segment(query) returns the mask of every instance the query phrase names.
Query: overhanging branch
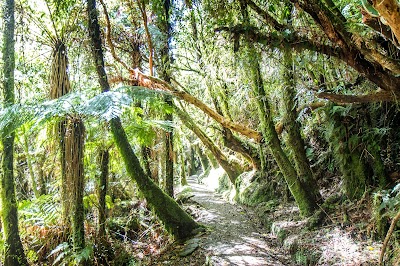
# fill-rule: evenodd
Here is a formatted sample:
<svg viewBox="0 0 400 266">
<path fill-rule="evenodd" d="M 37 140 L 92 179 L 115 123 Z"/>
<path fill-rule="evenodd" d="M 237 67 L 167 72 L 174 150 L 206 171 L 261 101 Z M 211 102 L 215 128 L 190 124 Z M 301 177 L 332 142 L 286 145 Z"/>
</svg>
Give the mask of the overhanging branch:
<svg viewBox="0 0 400 266">
<path fill-rule="evenodd" d="M 398 98 L 392 93 L 387 91 L 381 91 L 379 92 L 370 94 L 362 95 L 347 95 L 337 94 L 325 92 L 318 93 L 316 94 L 318 98 L 329 100 L 336 103 L 346 104 L 353 103 L 362 103 L 383 102 L 394 101 Z"/>
</svg>

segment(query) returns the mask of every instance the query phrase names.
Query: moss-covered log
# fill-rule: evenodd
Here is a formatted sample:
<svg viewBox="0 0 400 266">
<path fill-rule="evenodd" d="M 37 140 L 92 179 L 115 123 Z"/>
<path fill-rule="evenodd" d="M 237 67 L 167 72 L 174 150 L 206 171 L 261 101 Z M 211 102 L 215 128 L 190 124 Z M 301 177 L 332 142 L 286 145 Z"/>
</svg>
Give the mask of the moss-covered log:
<svg viewBox="0 0 400 266">
<path fill-rule="evenodd" d="M 139 189 L 143 194 L 149 204 L 154 210 L 157 215 L 164 224 L 167 230 L 171 233 L 178 239 L 182 239 L 192 235 L 195 229 L 200 227 L 175 201 L 161 190 L 143 170 L 138 159 L 133 150 L 128 140 L 119 118 L 113 118 L 110 122 L 110 127 L 116 144 L 123 158 L 128 174 L 137 184 Z M 104 61 L 103 57 L 102 44 L 95 0 L 88 0 L 87 3 L 89 33 L 91 38 L 92 50 L 96 69 L 101 87 L 103 92 L 109 91 L 109 85 L 104 67 Z"/>
</svg>

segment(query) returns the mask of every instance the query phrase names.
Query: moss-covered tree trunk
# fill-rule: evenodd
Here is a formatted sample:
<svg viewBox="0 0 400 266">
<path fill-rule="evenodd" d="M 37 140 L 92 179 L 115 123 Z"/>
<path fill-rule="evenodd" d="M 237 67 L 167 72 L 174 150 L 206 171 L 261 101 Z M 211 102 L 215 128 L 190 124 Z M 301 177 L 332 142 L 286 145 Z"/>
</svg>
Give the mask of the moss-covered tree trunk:
<svg viewBox="0 0 400 266">
<path fill-rule="evenodd" d="M 201 140 L 203 144 L 214 156 L 218 162 L 227 174 L 232 184 L 235 184 L 236 178 L 243 172 L 240 166 L 234 162 L 230 162 L 224 154 L 202 130 L 195 124 L 188 114 L 176 107 L 175 108 L 176 113 L 187 128 L 191 130 Z"/>
<path fill-rule="evenodd" d="M 304 183 L 299 179 L 294 166 L 282 149 L 280 141 L 273 122 L 271 110 L 264 87 L 263 81 L 261 75 L 259 63 L 259 56 L 253 56 L 258 54 L 255 50 L 250 48 L 252 56 L 249 63 L 250 67 L 250 71 L 253 81 L 253 89 L 256 96 L 262 131 L 265 143 L 269 149 L 279 167 L 292 194 L 299 208 L 302 215 L 309 216 L 316 210 L 318 206 L 317 204 L 318 200 L 315 192 L 310 192 Z"/>
<path fill-rule="evenodd" d="M 14 144 L 15 134 L 11 133 L 10 135 L 1 137 L 2 145 L 3 145 L 1 183 L 0 191 L 1 195 L 1 216 L 3 229 L 4 245 L 4 265 L 11 266 L 28 265 L 24 252 L 19 233 L 17 206 L 15 191 L 14 170 Z M 4 95 L 4 106 L 7 107 L 13 105 L 15 101 L 14 86 L 15 54 L 14 29 L 15 25 L 14 12 L 15 4 L 14 0 L 5 0 L 3 8 L 3 46 L 2 50 L 3 64 L 3 78 L 2 82 Z"/>
<path fill-rule="evenodd" d="M 99 208 L 98 231 L 98 237 L 105 237 L 105 225 L 107 216 L 106 215 L 106 197 L 108 186 L 109 163 L 109 150 L 105 149 L 102 149 L 99 154 L 99 160 L 100 174 L 97 181 L 97 191 L 99 203 Z"/>
<path fill-rule="evenodd" d="M 181 177 L 181 185 L 183 186 L 188 185 L 186 173 L 185 162 L 184 156 L 184 152 L 182 150 L 179 156 L 180 160 Z"/>
<path fill-rule="evenodd" d="M 173 130 L 171 127 L 170 131 L 166 131 L 165 134 L 165 140 L 164 138 L 165 147 L 165 189 L 168 195 L 172 197 L 174 196 L 174 155 L 173 134 Z M 172 114 L 166 114 L 165 116 L 165 120 L 171 122 L 172 124 L 173 118 Z M 168 105 L 172 105 L 172 100 L 168 99 L 166 101 Z"/>
<path fill-rule="evenodd" d="M 290 150 L 296 169 L 298 175 L 305 187 L 309 192 L 310 194 L 314 194 L 314 198 L 320 201 L 321 197 L 318 188 L 316 180 L 315 181 L 305 151 L 305 144 L 300 132 L 300 125 L 297 119 L 297 111 L 295 100 L 295 78 L 293 74 L 293 68 L 292 51 L 287 47 L 283 52 L 283 60 L 282 79 L 283 83 L 281 95 L 281 100 L 283 115 L 283 126 L 287 133 L 286 144 Z"/>
<path fill-rule="evenodd" d="M 341 116 L 336 113 L 331 111 L 329 106 L 326 111 L 330 121 L 327 122 L 328 126 L 326 132 L 326 136 L 328 143 L 330 143 L 334 158 L 343 177 L 344 192 L 348 198 L 352 200 L 358 199 L 365 193 L 367 182 L 367 170 L 362 159 L 361 160 L 362 155 L 357 148 L 351 149 L 349 147 L 350 145 L 346 127 L 343 123 Z M 355 138 L 358 136 L 352 136 Z"/>
<path fill-rule="evenodd" d="M 138 187 L 143 194 L 149 204 L 154 210 L 156 214 L 164 224 L 167 230 L 171 233 L 178 239 L 182 239 L 187 237 L 193 235 L 195 229 L 200 227 L 175 201 L 161 190 L 143 170 L 138 159 L 133 150 L 128 140 L 119 118 L 113 118 L 110 122 L 110 127 L 116 144 L 123 158 L 127 171 L 131 178 L 137 183 Z M 94 61 L 100 84 L 103 92 L 108 91 L 110 88 L 104 67 L 104 61 L 103 57 L 102 44 L 95 0 L 88 0 L 87 3 L 88 18 L 89 18 L 88 24 Z"/>
</svg>

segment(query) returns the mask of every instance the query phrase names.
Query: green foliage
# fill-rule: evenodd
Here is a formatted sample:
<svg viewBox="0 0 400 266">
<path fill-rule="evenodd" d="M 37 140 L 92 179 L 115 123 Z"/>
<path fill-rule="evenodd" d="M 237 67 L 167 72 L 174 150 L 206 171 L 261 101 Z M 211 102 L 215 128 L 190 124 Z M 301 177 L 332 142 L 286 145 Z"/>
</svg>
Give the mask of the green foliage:
<svg viewBox="0 0 400 266">
<path fill-rule="evenodd" d="M 35 199 L 29 200 L 25 200 L 18 203 L 18 212 L 21 218 L 22 223 L 26 225 L 42 225 L 56 225 L 60 217 L 60 204 L 57 200 L 57 197 L 54 195 L 43 195 Z"/>
<path fill-rule="evenodd" d="M 97 194 L 93 193 L 83 197 L 83 201 L 84 207 L 87 211 L 88 210 L 94 207 L 98 206 L 98 199 Z M 112 209 L 114 206 L 114 204 L 111 197 L 108 195 L 107 194 L 105 198 L 106 202 L 106 208 L 108 209 Z"/>
<path fill-rule="evenodd" d="M 37 252 L 36 252 L 33 250 L 29 250 L 26 254 L 26 256 L 28 260 L 28 261 L 32 263 L 37 261 L 38 259 L 38 257 Z"/>
<path fill-rule="evenodd" d="M 58 256 L 54 260 L 52 265 L 69 266 L 78 265 L 82 265 L 82 262 L 88 261 L 93 255 L 93 249 L 91 244 L 86 246 L 86 247 L 78 251 L 73 250 L 72 246 L 68 243 L 64 242 L 59 245 L 53 250 L 50 253 L 48 257 L 54 256 Z"/>
<path fill-rule="evenodd" d="M 38 125 L 56 118 L 60 118 L 72 115 L 78 115 L 84 117 L 94 117 L 102 120 L 108 122 L 112 119 L 121 116 L 133 104 L 133 100 L 146 100 L 158 107 L 157 109 L 161 111 L 164 109 L 167 113 L 171 112 L 171 108 L 161 102 L 160 94 L 164 94 L 163 92 L 153 91 L 139 87 L 120 87 L 117 91 L 111 91 L 99 94 L 91 98 L 86 92 L 75 92 L 67 94 L 57 99 L 37 103 L 29 102 L 22 104 L 16 104 L 0 111 L 0 130 L 4 136 L 14 131 L 24 124 L 34 120 L 36 125 Z M 170 129 L 172 125 L 167 122 L 155 120 L 146 122 L 148 126 L 157 126 L 164 129 Z"/>
<path fill-rule="evenodd" d="M 378 211 L 380 211 L 384 210 L 384 215 L 383 213 L 382 217 L 392 217 L 396 215 L 399 209 L 400 205 L 400 184 L 398 184 L 391 190 L 384 190 L 380 192 L 382 195 L 382 202 L 379 207 Z"/>
</svg>

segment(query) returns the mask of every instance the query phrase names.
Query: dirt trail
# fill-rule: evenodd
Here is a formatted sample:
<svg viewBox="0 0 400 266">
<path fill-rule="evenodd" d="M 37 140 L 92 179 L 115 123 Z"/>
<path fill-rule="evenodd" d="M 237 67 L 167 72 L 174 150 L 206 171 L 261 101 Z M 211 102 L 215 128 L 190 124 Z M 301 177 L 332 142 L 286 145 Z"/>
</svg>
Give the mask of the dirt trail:
<svg viewBox="0 0 400 266">
<path fill-rule="evenodd" d="M 210 228 L 211 232 L 200 239 L 200 247 L 204 249 L 210 254 L 209 258 L 212 265 L 249 265 L 253 266 L 260 265 L 286 265 L 287 258 L 278 250 L 273 245 L 276 241 L 271 235 L 266 232 L 262 232 L 263 229 L 258 226 L 256 222 L 252 221 L 250 217 L 242 207 L 230 204 L 221 197 L 204 185 L 198 183 L 196 179 L 190 178 L 188 182 L 193 191 L 193 200 L 202 206 L 198 213 L 198 221 Z"/>
</svg>

